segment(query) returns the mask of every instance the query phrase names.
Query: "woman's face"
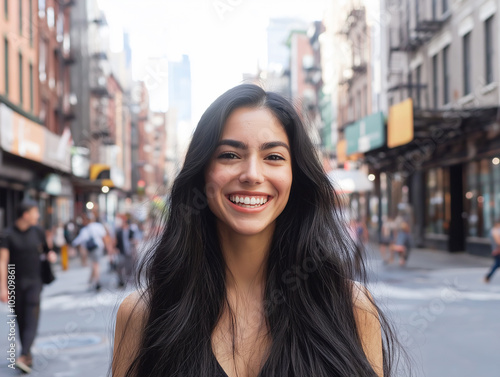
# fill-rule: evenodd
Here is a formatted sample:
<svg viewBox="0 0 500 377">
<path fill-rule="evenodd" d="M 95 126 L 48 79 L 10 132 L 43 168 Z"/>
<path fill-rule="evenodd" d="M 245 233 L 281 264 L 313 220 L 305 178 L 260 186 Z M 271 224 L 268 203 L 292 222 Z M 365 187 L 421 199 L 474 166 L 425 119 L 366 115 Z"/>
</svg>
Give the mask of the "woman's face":
<svg viewBox="0 0 500 377">
<path fill-rule="evenodd" d="M 209 207 L 218 220 L 219 229 L 244 235 L 254 235 L 270 229 L 274 230 L 274 222 L 288 202 L 292 181 L 292 168 L 289 141 L 283 126 L 270 111 L 264 108 L 245 108 L 235 109 L 225 123 L 221 138 L 205 173 L 206 191 Z"/>
</svg>

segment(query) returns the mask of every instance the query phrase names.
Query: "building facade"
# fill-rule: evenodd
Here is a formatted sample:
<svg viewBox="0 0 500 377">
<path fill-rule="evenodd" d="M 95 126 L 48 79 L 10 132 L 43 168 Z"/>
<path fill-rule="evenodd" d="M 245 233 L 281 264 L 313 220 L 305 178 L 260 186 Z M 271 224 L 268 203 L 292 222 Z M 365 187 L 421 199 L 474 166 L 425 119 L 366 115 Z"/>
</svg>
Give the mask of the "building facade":
<svg viewBox="0 0 500 377">
<path fill-rule="evenodd" d="M 11 225 L 15 219 L 14 210 L 21 200 L 28 198 L 37 200 L 40 204 L 42 226 L 49 228 L 59 222 L 66 222 L 72 214 L 73 192 L 69 177 L 71 172 L 70 157 L 71 134 L 67 125 L 72 118 L 68 77 L 68 71 L 72 61 L 69 52 L 70 2 L 21 0 L 17 2 L 5 1 L 0 9 L 0 33 L 3 37 L 0 46 L 0 68 L 2 75 L 0 86 L 0 227 Z"/>
<path fill-rule="evenodd" d="M 388 59 L 387 92 L 387 146 L 364 154 L 365 159 L 376 176 L 381 207 L 380 214 L 395 216 L 399 214 L 407 217 L 412 223 L 417 244 L 452 251 L 464 251 L 489 255 L 489 232 L 495 219 L 500 217 L 500 115 L 499 59 L 500 43 L 499 18 L 500 0 L 426 1 L 411 0 L 401 1 L 386 0 L 383 4 L 387 16 L 384 37 Z"/>
</svg>

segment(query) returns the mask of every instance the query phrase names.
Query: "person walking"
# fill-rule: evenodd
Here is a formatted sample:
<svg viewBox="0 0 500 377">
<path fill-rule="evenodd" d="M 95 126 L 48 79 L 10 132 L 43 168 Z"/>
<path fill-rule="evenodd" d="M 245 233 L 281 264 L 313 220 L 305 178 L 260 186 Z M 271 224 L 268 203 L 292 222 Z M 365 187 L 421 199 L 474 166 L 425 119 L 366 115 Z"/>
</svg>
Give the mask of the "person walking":
<svg viewBox="0 0 500 377">
<path fill-rule="evenodd" d="M 117 270 L 119 281 L 119 287 L 125 287 L 128 282 L 130 281 L 133 274 L 134 264 L 136 257 L 136 252 L 139 236 L 139 230 L 136 225 L 132 223 L 130 215 L 126 214 L 119 215 L 120 223 L 116 231 L 116 248 L 118 251 L 118 261 Z"/>
<path fill-rule="evenodd" d="M 484 283 L 489 283 L 496 270 L 500 267 L 500 218 L 495 221 L 495 222 L 490 232 L 490 236 L 492 252 L 492 255 L 494 259 L 494 262 L 488 274 L 484 278 Z"/>
<path fill-rule="evenodd" d="M 390 259 L 391 248 L 394 241 L 394 221 L 391 217 L 387 217 L 382 223 L 381 230 L 379 246 L 379 250 L 384 264 L 388 263 Z"/>
<path fill-rule="evenodd" d="M 394 259 L 394 253 L 398 253 L 399 259 L 399 265 L 402 266 L 406 265 L 411 248 L 412 243 L 411 238 L 410 228 L 408 222 L 402 222 L 399 230 L 396 237 L 396 241 L 394 243 L 391 248 L 391 254 L 390 258 L 389 263 L 392 263 Z"/>
<path fill-rule="evenodd" d="M 72 247 L 83 247 L 87 250 L 87 254 L 91 262 L 91 274 L 89 279 L 89 283 L 92 289 L 98 291 L 101 289 L 100 278 L 100 272 L 99 261 L 101 256 L 103 256 L 105 248 L 107 248 L 107 229 L 100 223 L 96 222 L 94 214 L 90 213 L 82 215 L 83 226 L 78 235 L 72 242 Z"/>
<path fill-rule="evenodd" d="M 40 297 L 43 286 L 41 274 L 41 260 L 45 258 L 53 263 L 58 259 L 55 252 L 49 249 L 44 231 L 37 225 L 40 217 L 37 201 L 25 200 L 17 209 L 17 218 L 13 227 L 6 229 L 0 240 L 0 301 L 7 302 L 10 294 L 8 287 L 8 270 L 13 266 L 15 270 L 15 308 L 16 320 L 18 325 L 20 342 L 22 347 L 20 356 L 16 359 L 16 367 L 26 373 L 30 373 L 33 363 L 31 348 L 36 336 L 39 321 L 40 305 Z"/>
</svg>

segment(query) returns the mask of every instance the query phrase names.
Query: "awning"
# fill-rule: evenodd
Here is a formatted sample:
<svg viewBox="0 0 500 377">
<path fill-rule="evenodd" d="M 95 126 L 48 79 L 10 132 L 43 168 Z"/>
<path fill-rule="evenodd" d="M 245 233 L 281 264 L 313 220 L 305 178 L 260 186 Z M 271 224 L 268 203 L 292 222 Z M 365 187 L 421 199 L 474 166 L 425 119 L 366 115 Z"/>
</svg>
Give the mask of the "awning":
<svg viewBox="0 0 500 377">
<path fill-rule="evenodd" d="M 345 193 L 358 193 L 370 191 L 373 189 L 373 183 L 370 181 L 365 173 L 359 170 L 348 170 L 338 169 L 327 173 L 335 189 Z"/>
</svg>

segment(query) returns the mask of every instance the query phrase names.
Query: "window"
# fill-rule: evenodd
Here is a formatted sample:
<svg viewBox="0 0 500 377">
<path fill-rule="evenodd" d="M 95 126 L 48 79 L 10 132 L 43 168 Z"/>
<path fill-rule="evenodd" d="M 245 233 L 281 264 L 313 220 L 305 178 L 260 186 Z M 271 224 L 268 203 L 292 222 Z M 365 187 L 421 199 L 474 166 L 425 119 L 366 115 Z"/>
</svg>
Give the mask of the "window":
<svg viewBox="0 0 500 377">
<path fill-rule="evenodd" d="M 50 29 L 51 29 L 54 27 L 55 23 L 55 17 L 54 8 L 50 7 L 47 10 L 47 24 Z"/>
<path fill-rule="evenodd" d="M 468 95 L 471 91 L 471 66 L 470 51 L 470 47 L 471 31 L 463 36 L 462 44 L 463 50 L 463 95 Z"/>
<path fill-rule="evenodd" d="M 494 54 L 493 43 L 493 16 L 486 19 L 484 24 L 485 26 L 485 78 L 486 84 L 492 83 L 494 78 L 493 71 L 493 58 Z"/>
<path fill-rule="evenodd" d="M 5 19 L 8 19 L 8 4 L 9 0 L 4 0 L 4 13 Z"/>
<path fill-rule="evenodd" d="M 42 83 L 46 81 L 47 77 L 47 42 L 43 39 L 41 39 L 39 45 L 39 68 L 38 66 L 39 74 L 39 79 Z"/>
<path fill-rule="evenodd" d="M 23 103 L 23 58 L 21 53 L 20 52 L 18 56 L 19 62 L 19 102 L 21 106 Z"/>
<path fill-rule="evenodd" d="M 432 0 L 432 19 L 435 20 L 437 15 L 437 0 Z"/>
<path fill-rule="evenodd" d="M 7 39 L 8 38 L 4 38 L 4 73 L 5 91 L 5 95 L 8 95 L 9 91 L 9 43 Z"/>
<path fill-rule="evenodd" d="M 33 47 L 33 7 L 32 0 L 29 0 L 29 34 L 30 46 Z"/>
<path fill-rule="evenodd" d="M 19 32 L 22 36 L 23 32 L 23 11 L 22 6 L 23 0 L 19 0 Z"/>
<path fill-rule="evenodd" d="M 476 161 L 471 161 L 466 166 L 466 172 L 467 188 L 465 196 L 465 210 L 467 214 L 467 232 L 469 236 L 479 236 L 478 221 L 479 218 L 478 213 L 478 202 L 477 198 L 480 196 L 478 190 L 478 172 L 477 165 L 478 165 Z"/>
<path fill-rule="evenodd" d="M 408 97 L 413 97 L 413 89 L 412 78 L 412 74 L 410 70 L 407 75 L 407 83 L 408 93 Z"/>
<path fill-rule="evenodd" d="M 432 75 L 433 95 L 433 103 L 434 109 L 438 109 L 438 56 L 437 54 L 432 57 Z"/>
<path fill-rule="evenodd" d="M 48 123 L 48 119 L 47 112 L 48 106 L 47 99 L 46 101 L 45 99 L 41 101 L 40 106 L 39 117 L 40 119 L 44 124 L 47 128 Z"/>
<path fill-rule="evenodd" d="M 492 163 L 490 159 L 482 159 L 479 163 L 479 186 L 480 196 L 477 197 L 478 202 L 479 212 L 482 216 L 478 219 L 479 221 L 480 236 L 487 237 L 492 226 L 494 211 L 492 200 L 492 187 L 491 183 L 492 173 L 491 169 Z"/>
<path fill-rule="evenodd" d="M 448 1 L 446 0 L 442 0 L 442 13 L 446 13 L 448 10 Z"/>
<path fill-rule="evenodd" d="M 31 62 L 29 65 L 29 73 L 30 91 L 30 111 L 33 112 L 34 110 L 34 83 L 33 70 L 33 66 Z"/>
<path fill-rule="evenodd" d="M 443 104 L 447 104 L 449 101 L 449 71 L 448 64 L 449 54 L 449 50 L 450 46 L 448 45 L 443 49 L 442 54 L 443 62 L 442 60 L 443 68 Z"/>
<path fill-rule="evenodd" d="M 39 17 L 42 18 L 46 17 L 45 16 L 46 5 L 46 1 L 44 0 L 38 0 Z"/>
<path fill-rule="evenodd" d="M 364 96 L 365 100 L 364 105 L 365 103 L 364 110 L 364 115 L 367 116 L 369 114 L 368 109 L 368 99 L 369 101 L 368 95 L 368 91 L 366 83 L 364 86 Z"/>
<path fill-rule="evenodd" d="M 351 122 L 355 120 L 356 116 L 356 101 L 355 94 L 353 94 L 350 98 L 350 104 L 349 109 L 350 107 L 349 113 L 349 117 L 348 122 Z"/>
<path fill-rule="evenodd" d="M 494 221 L 500 217 L 500 165 L 495 165 L 491 158 L 475 161 L 471 161 L 465 167 L 465 173 L 467 174 L 465 200 L 465 210 L 468 216 L 468 235 L 478 237 L 488 237 Z"/>
<path fill-rule="evenodd" d="M 435 169 L 430 169 L 427 173 L 426 186 L 426 230 L 428 233 L 441 234 L 448 234 L 450 218 L 449 204 L 449 169 L 437 168 Z"/>
<path fill-rule="evenodd" d="M 358 99 L 356 107 L 356 118 L 359 119 L 362 117 L 362 106 L 363 108 L 362 101 L 362 97 L 361 90 L 359 90 L 357 94 Z"/>
<path fill-rule="evenodd" d="M 419 65 L 416 69 L 415 76 L 416 74 L 416 107 L 419 108 L 421 107 L 421 65 Z"/>
</svg>

